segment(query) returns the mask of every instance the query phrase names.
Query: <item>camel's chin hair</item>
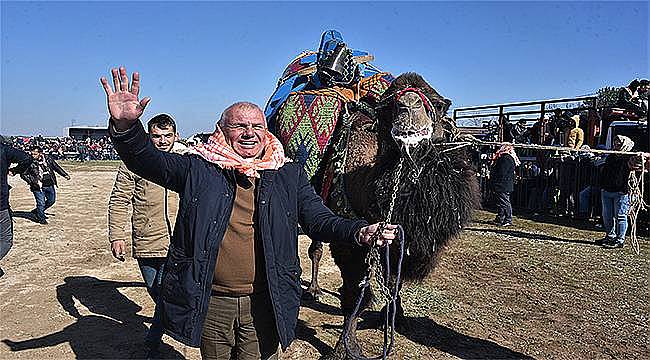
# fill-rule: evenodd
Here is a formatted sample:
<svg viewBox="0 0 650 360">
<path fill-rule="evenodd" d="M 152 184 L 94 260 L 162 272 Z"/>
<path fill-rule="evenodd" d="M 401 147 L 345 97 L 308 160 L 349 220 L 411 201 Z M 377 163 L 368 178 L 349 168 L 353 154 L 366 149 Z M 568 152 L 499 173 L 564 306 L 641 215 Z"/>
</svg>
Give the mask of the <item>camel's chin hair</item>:
<svg viewBox="0 0 650 360">
<path fill-rule="evenodd" d="M 424 128 L 417 131 L 401 132 L 394 128 L 391 129 L 391 134 L 395 142 L 403 147 L 407 148 L 407 152 L 411 148 L 417 146 L 422 142 L 426 140 L 430 140 L 433 133 L 433 128 L 430 124 L 429 126 Z"/>
</svg>

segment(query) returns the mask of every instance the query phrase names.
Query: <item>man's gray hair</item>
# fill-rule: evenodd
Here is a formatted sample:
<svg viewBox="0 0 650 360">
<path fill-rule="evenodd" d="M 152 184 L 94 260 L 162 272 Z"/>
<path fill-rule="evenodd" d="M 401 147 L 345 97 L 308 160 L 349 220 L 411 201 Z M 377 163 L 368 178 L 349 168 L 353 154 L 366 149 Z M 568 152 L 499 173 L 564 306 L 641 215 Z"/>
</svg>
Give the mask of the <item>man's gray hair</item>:
<svg viewBox="0 0 650 360">
<path fill-rule="evenodd" d="M 237 102 L 229 106 L 223 111 L 217 124 L 223 126 L 226 120 L 230 118 L 231 114 L 236 110 L 256 110 L 263 114 L 265 114 L 260 107 L 254 103 L 245 101 L 240 101 L 242 102 Z"/>
</svg>

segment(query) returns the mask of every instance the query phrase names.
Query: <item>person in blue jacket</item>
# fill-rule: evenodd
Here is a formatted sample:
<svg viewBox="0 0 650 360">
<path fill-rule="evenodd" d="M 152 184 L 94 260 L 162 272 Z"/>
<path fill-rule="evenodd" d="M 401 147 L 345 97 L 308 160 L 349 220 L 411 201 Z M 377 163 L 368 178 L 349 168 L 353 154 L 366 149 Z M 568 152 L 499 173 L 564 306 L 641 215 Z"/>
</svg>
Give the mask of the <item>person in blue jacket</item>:
<svg viewBox="0 0 650 360">
<path fill-rule="evenodd" d="M 285 350 L 294 339 L 301 294 L 301 270 L 298 252 L 298 223 L 311 238 L 323 241 L 355 242 L 360 246 L 390 244 L 395 237 L 396 225 L 367 224 L 364 220 L 348 220 L 332 214 L 315 192 L 301 166 L 286 159 L 280 143 L 267 129 L 264 114 L 257 105 L 245 102 L 236 103 L 224 111 L 214 133 L 206 144 L 195 148 L 192 154 L 182 155 L 158 151 L 148 138 L 139 119 L 151 98 L 139 99 L 140 79 L 136 71 L 130 84 L 125 68 L 111 69 L 114 88 L 102 77 L 101 82 L 106 93 L 110 119 L 109 130 L 116 149 L 127 168 L 142 177 L 180 194 L 179 210 L 171 241 L 162 282 L 160 304 L 163 323 L 167 334 L 187 345 L 200 346 L 202 357 L 210 359 L 228 359 L 233 352 L 238 359 L 276 359 L 279 345 Z"/>
<path fill-rule="evenodd" d="M 0 141 L 0 260 L 7 255 L 13 244 L 13 226 L 11 214 L 9 206 L 9 187 L 7 179 L 7 175 L 13 175 L 21 173 L 28 169 L 32 162 L 32 157 L 25 152 L 14 148 Z M 4 271 L 0 267 L 0 277 L 4 276 Z M 17 165 L 10 169 L 11 164 Z"/>
</svg>

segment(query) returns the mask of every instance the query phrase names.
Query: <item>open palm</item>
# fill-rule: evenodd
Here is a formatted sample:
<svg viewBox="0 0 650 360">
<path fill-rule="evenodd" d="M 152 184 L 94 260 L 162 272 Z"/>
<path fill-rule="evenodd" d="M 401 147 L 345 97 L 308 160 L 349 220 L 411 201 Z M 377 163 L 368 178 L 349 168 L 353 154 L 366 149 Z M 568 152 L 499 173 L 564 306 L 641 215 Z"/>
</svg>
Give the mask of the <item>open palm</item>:
<svg viewBox="0 0 650 360">
<path fill-rule="evenodd" d="M 124 130 L 129 128 L 133 123 L 139 119 L 151 98 L 146 97 L 139 101 L 138 97 L 140 88 L 139 74 L 134 72 L 130 86 L 125 67 L 120 67 L 119 70 L 114 68 L 111 71 L 113 80 L 114 90 L 108 83 L 107 79 L 102 77 L 100 80 L 107 96 L 107 103 L 110 116 L 118 130 Z"/>
</svg>

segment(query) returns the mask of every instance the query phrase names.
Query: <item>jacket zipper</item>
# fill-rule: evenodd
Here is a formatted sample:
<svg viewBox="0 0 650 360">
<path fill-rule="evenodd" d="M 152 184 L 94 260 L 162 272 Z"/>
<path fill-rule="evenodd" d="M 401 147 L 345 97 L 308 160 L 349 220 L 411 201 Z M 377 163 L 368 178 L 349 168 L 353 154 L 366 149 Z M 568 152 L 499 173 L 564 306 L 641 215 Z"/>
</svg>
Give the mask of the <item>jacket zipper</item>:
<svg viewBox="0 0 650 360">
<path fill-rule="evenodd" d="M 196 319 L 199 314 L 205 306 L 204 304 L 205 300 L 205 295 L 208 291 L 207 287 L 211 285 L 212 280 L 211 279 L 214 272 L 214 267 L 216 264 L 217 254 L 214 254 L 215 262 L 211 273 L 206 270 L 206 275 L 205 282 L 202 286 L 202 290 L 200 299 L 199 303 L 201 307 L 198 311 L 194 312 L 192 319 L 192 329 L 196 321 Z M 232 192 L 230 204 L 229 211 L 224 213 L 221 219 L 221 223 L 228 220 L 225 218 L 231 215 L 234 205 L 234 191 L 230 182 L 226 181 L 228 189 Z M 210 257 L 212 256 L 214 247 L 217 241 L 210 241 L 207 256 L 208 254 L 208 260 L 206 263 L 206 267 L 210 268 Z M 225 234 L 226 228 L 227 227 L 223 227 L 223 232 L 219 235 L 222 239 Z M 210 281 L 206 280 L 210 279 Z"/>
<path fill-rule="evenodd" d="M 266 272 L 267 288 L 273 311 L 275 316 L 278 316 L 275 304 L 276 304 L 273 292 L 270 287 L 269 276 L 269 265 L 265 255 L 267 252 L 266 248 L 266 244 L 264 240 L 264 235 L 260 230 L 260 238 L 262 242 L 263 253 L 266 267 L 265 272 Z M 263 182 L 266 186 L 271 186 L 271 182 L 267 178 L 268 176 L 266 171 L 262 171 L 261 174 L 259 186 L 256 188 L 257 196 L 257 200 L 260 201 L 261 197 L 260 195 Z M 260 218 L 261 218 L 261 211 L 259 210 L 260 206 L 256 203 L 257 217 L 258 228 L 262 226 Z M 278 335 L 280 334 L 280 331 L 278 321 L 274 321 Z M 270 202 L 266 199 L 266 204 L 270 209 Z M 276 265 L 276 272 L 276 278 L 280 279 L 279 278 Z M 264 180 L 267 180 L 266 184 Z M 268 189 L 266 192 L 268 193 Z"/>
</svg>

